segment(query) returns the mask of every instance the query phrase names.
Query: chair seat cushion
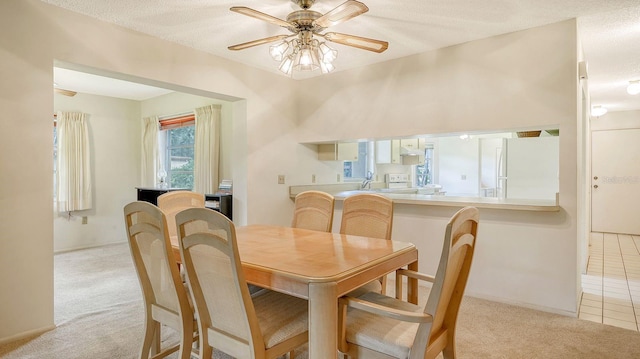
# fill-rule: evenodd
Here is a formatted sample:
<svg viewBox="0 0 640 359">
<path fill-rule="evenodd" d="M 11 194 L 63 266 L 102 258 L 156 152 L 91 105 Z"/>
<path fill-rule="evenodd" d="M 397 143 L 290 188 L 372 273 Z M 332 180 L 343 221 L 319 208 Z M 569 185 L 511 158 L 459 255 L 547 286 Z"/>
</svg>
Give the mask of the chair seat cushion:
<svg viewBox="0 0 640 359">
<path fill-rule="evenodd" d="M 308 303 L 306 300 L 273 291 L 264 291 L 263 293 L 253 297 L 254 306 L 262 333 L 266 348 L 268 349 L 290 338 L 308 331 Z"/>
<path fill-rule="evenodd" d="M 410 347 L 412 346 L 418 327 L 418 323 L 410 323 L 376 315 L 349 307 L 346 337 L 347 342 L 371 349 L 391 356 L 397 358 L 408 358 Z M 358 297 L 361 299 L 389 307 L 414 312 L 424 312 L 422 307 L 374 292 L 370 292 Z"/>
</svg>

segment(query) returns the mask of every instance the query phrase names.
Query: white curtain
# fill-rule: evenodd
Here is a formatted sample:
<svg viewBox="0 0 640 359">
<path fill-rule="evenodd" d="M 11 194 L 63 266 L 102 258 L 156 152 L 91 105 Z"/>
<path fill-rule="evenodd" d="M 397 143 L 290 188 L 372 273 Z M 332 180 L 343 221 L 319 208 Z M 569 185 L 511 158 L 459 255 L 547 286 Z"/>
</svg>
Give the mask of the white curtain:
<svg viewBox="0 0 640 359">
<path fill-rule="evenodd" d="M 156 187 L 156 178 L 159 168 L 158 144 L 159 120 L 157 116 L 155 116 L 142 118 L 142 134 L 141 165 L 141 184 L 145 187 Z"/>
<path fill-rule="evenodd" d="M 218 185 L 219 177 L 220 137 L 221 105 L 211 105 L 195 109 L 195 133 L 194 156 L 194 191 L 200 193 L 215 193 Z"/>
<path fill-rule="evenodd" d="M 88 115 L 76 112 L 58 112 L 57 119 L 58 152 L 57 163 L 57 207 L 59 212 L 66 212 L 90 209 L 92 205 L 92 194 L 90 156 L 87 119 Z"/>
</svg>

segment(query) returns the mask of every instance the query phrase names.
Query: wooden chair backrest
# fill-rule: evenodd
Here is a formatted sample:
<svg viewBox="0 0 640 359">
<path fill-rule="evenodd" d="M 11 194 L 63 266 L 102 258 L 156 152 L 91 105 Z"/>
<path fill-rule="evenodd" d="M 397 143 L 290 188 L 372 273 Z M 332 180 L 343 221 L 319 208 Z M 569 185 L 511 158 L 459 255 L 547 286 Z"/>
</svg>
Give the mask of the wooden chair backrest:
<svg viewBox="0 0 640 359">
<path fill-rule="evenodd" d="M 169 231 L 169 236 L 177 239 L 177 234 L 175 216 L 177 213 L 185 209 L 197 207 L 201 208 L 205 207 L 205 200 L 204 195 L 195 192 L 183 190 L 177 191 L 170 191 L 158 196 L 157 200 L 158 206 L 163 212 L 167 219 L 167 224 Z"/>
<path fill-rule="evenodd" d="M 130 203 L 124 207 L 126 230 L 133 260 L 142 289 L 147 316 L 156 310 L 151 309 L 156 306 L 192 321 L 193 317 L 187 294 L 182 282 L 168 235 L 167 224 L 164 213 L 151 203 L 138 201 Z M 183 329 L 166 321 L 165 323 L 178 330 Z"/>
<path fill-rule="evenodd" d="M 234 357 L 249 358 L 253 352 L 264 350 L 264 343 L 248 288 L 246 284 L 238 251 L 234 224 L 225 216 L 215 211 L 203 208 L 191 208 L 176 214 L 176 222 L 178 226 L 178 239 L 183 262 L 195 304 L 195 309 L 199 319 L 200 340 Z"/>
<path fill-rule="evenodd" d="M 428 345 L 432 344 L 442 335 L 455 335 L 457 316 L 467 282 L 474 253 L 479 215 L 477 208 L 473 207 L 465 207 L 454 214 L 448 223 L 446 229 L 441 257 L 433 285 L 426 304 L 424 312 L 433 316 L 433 323 L 420 324 L 413 347 L 411 359 L 415 351 L 415 358 L 423 358 L 425 351 L 429 351 Z M 437 348 L 433 352 L 438 353 L 443 349 Z"/>
<path fill-rule="evenodd" d="M 304 191 L 295 196 L 295 206 L 292 224 L 292 228 L 300 228 L 327 232 L 331 232 L 332 228 L 333 217 L 335 200 L 333 196 L 325 192 L 317 191 Z"/>
<path fill-rule="evenodd" d="M 381 195 L 368 193 L 351 195 L 344 200 L 341 221 L 340 233 L 354 235 L 385 239 L 391 239 L 393 216 L 393 201 L 389 198 Z"/>
</svg>

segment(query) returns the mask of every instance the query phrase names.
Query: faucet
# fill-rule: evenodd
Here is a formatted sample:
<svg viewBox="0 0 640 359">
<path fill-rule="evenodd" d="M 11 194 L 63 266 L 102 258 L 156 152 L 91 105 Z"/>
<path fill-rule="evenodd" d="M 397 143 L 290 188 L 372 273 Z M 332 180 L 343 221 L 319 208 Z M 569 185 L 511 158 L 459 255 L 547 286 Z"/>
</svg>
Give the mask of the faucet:
<svg viewBox="0 0 640 359">
<path fill-rule="evenodd" d="M 361 185 L 361 189 L 364 189 L 368 187 L 368 189 L 370 189 L 373 176 L 373 174 L 371 171 L 367 171 L 367 173 L 365 179 L 362 183 Z"/>
</svg>

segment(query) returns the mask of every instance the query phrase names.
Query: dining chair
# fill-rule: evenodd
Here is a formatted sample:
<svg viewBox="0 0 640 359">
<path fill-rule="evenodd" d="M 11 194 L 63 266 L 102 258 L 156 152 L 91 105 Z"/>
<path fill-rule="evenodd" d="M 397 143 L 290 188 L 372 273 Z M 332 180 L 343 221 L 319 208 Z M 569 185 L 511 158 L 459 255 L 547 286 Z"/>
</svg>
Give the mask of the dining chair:
<svg viewBox="0 0 640 359">
<path fill-rule="evenodd" d="M 179 212 L 187 208 L 200 207 L 205 207 L 205 198 L 203 194 L 198 193 L 186 190 L 179 190 L 177 191 L 170 191 L 158 196 L 157 200 L 158 206 L 164 213 L 167 219 L 167 223 L 169 231 L 170 239 L 177 240 L 177 232 L 176 228 L 175 215 Z"/>
<path fill-rule="evenodd" d="M 393 200 L 387 197 L 378 194 L 368 193 L 362 193 L 346 197 L 343 203 L 343 207 L 341 221 L 340 233 L 344 234 L 378 238 L 390 240 L 391 238 L 393 219 Z M 381 277 L 376 281 L 372 281 L 350 293 L 351 296 L 356 296 L 370 291 L 374 291 L 385 294 L 386 290 L 386 277 Z"/>
<path fill-rule="evenodd" d="M 168 234 L 166 217 L 162 211 L 151 203 L 139 201 L 127 204 L 124 208 L 124 213 L 127 235 L 133 262 L 137 272 L 143 295 L 145 314 L 145 331 L 139 359 L 156 358 L 163 358 L 177 351 L 179 359 L 189 359 L 191 354 L 193 342 L 198 339 L 193 309 L 186 290 L 180 276 Z M 161 325 L 165 325 L 180 333 L 180 342 L 161 350 L 160 340 L 161 334 Z"/>
<path fill-rule="evenodd" d="M 374 292 L 365 294 L 357 298 L 345 297 L 339 299 L 339 351 L 351 358 L 393 358 L 412 359 L 435 358 L 442 352 L 445 359 L 455 358 L 455 335 L 458 312 L 470 270 L 475 246 L 479 215 L 476 207 L 465 207 L 452 216 L 446 227 L 442 253 L 435 277 L 404 269 L 398 270 L 396 274 L 396 299 Z M 431 282 L 432 286 L 424 307 L 402 301 L 402 282 L 404 277 Z"/>
<path fill-rule="evenodd" d="M 179 244 L 191 293 L 194 300 L 200 333 L 200 348 L 201 358 L 211 358 L 213 348 L 237 358 L 272 359 L 287 353 L 293 359 L 293 350 L 308 341 L 308 301 L 273 291 L 265 290 L 251 296 L 247 287 L 238 251 L 234 224 L 222 214 L 211 210 L 200 208 L 185 209 L 176 215 Z"/>
<path fill-rule="evenodd" d="M 325 192 L 312 190 L 298 193 L 295 198 L 295 205 L 293 218 L 291 227 L 307 229 L 326 232 L 331 232 L 332 226 L 335 200 L 332 195 Z"/>
</svg>

